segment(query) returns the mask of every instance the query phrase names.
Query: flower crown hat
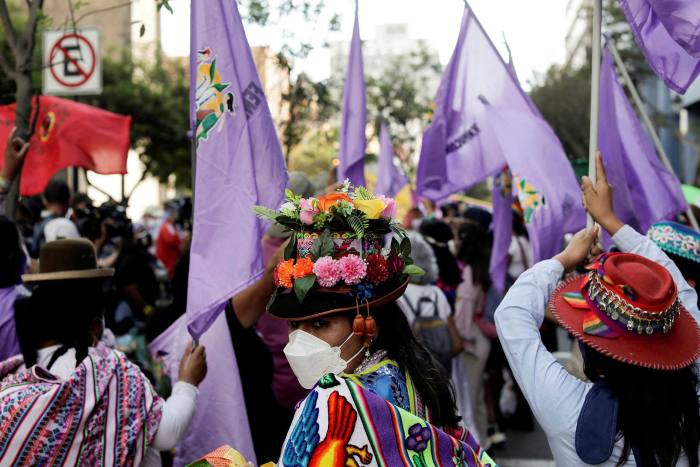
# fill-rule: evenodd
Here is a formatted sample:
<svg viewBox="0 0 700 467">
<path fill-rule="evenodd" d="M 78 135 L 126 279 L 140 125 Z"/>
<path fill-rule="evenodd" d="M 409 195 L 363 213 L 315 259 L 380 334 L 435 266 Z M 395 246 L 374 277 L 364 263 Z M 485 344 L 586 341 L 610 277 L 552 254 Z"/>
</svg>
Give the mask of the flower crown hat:
<svg viewBox="0 0 700 467">
<path fill-rule="evenodd" d="M 411 242 L 394 217 L 397 205 L 391 197 L 375 196 L 363 187 L 353 188 L 347 181 L 340 191 L 316 198 L 302 198 L 287 190 L 287 198 L 278 211 L 256 206 L 256 214 L 293 232 L 283 260 L 277 264 L 274 273 L 276 289 L 268 304 L 268 312 L 275 317 L 288 320 L 307 319 L 341 312 L 356 311 L 355 333 L 372 335 L 374 323 L 370 315 L 370 309 L 392 302 L 402 295 L 407 285 L 409 276 L 423 274 L 422 269 L 413 264 L 411 257 Z M 395 236 L 389 249 L 383 249 L 384 237 L 393 232 Z"/>
<path fill-rule="evenodd" d="M 700 233 L 691 228 L 676 222 L 668 221 L 662 221 L 652 225 L 647 234 L 649 238 L 657 244 L 664 252 L 684 258 L 700 265 Z"/>
<path fill-rule="evenodd" d="M 700 329 L 694 319 L 681 303 L 671 274 L 661 265 L 639 255 L 628 253 L 607 253 L 598 257 L 595 262 L 587 267 L 588 273 L 571 278 L 562 283 L 551 296 L 548 307 L 557 321 L 578 339 L 603 354 L 627 364 L 660 370 L 676 370 L 693 364 L 700 355 Z"/>
</svg>

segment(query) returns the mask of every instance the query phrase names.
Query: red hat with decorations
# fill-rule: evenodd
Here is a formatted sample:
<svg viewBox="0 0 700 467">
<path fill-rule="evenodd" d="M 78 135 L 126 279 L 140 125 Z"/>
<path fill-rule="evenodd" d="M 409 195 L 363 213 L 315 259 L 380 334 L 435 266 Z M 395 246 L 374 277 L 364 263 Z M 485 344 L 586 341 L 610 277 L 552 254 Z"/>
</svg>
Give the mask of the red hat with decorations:
<svg viewBox="0 0 700 467">
<path fill-rule="evenodd" d="M 553 293 L 548 306 L 557 320 L 578 339 L 603 354 L 627 364 L 660 370 L 676 370 L 693 364 L 700 356 L 700 327 L 679 300 L 676 286 L 670 273 L 661 265 L 641 256 L 628 253 L 607 253 L 598 257 L 595 262 L 587 267 L 588 273 L 564 281 Z"/>
</svg>

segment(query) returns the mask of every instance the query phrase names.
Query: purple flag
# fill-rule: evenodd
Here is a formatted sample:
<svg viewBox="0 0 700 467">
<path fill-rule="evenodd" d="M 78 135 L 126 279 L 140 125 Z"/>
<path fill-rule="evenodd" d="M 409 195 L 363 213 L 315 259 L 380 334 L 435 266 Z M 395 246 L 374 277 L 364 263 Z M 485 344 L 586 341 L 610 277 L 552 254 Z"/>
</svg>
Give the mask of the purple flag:
<svg viewBox="0 0 700 467">
<path fill-rule="evenodd" d="M 339 182 L 348 179 L 355 186 L 365 186 L 364 169 L 364 160 L 366 144 L 365 128 L 366 124 L 366 103 L 363 62 L 359 28 L 358 7 L 356 2 L 355 18 L 348 63 L 347 76 L 344 89 L 342 108 L 342 119 L 340 135 L 340 141 L 338 177 Z"/>
<path fill-rule="evenodd" d="M 580 189 L 572 168 L 557 138 L 545 121 L 527 112 L 491 107 L 487 111 L 486 123 L 494 134 L 513 176 L 513 193 L 518 197 L 533 251 L 533 257 L 536 262 L 550 258 L 560 250 L 564 233 L 575 231 L 585 227 L 585 214 L 580 203 Z"/>
<path fill-rule="evenodd" d="M 179 445 L 174 465 L 187 465 L 224 444 L 231 445 L 255 464 L 255 454 L 249 428 L 247 414 L 235 355 L 225 314 L 220 314 L 208 330 L 201 336 L 200 343 L 206 347 L 208 372 L 206 377 L 200 385 L 196 411 L 185 436 Z M 182 316 L 162 334 L 149 345 L 150 353 L 158 360 L 162 360 L 168 375 L 174 383 L 177 379 L 180 360 L 191 340 L 187 330 L 186 317 Z"/>
<path fill-rule="evenodd" d="M 619 0 L 619 4 L 625 15 L 639 46 L 653 70 L 674 91 L 683 94 L 700 73 L 700 3 L 696 0 Z"/>
<path fill-rule="evenodd" d="M 614 210 L 621 220 L 641 232 L 646 232 L 653 223 L 668 218 L 687 209 L 680 182 L 675 175 L 664 167 L 656 153 L 649 137 L 645 132 L 617 79 L 611 53 L 605 48 L 603 52 L 600 83 L 599 146 L 605 165 L 609 182 L 614 188 Z"/>
<path fill-rule="evenodd" d="M 526 113 L 531 113 L 530 102 L 471 10 L 467 7 L 464 12 L 460 33 L 455 49 L 438 88 L 432 122 L 424 134 L 417 174 L 417 190 L 420 195 L 436 201 L 469 187 L 497 173 L 506 163 L 494 135 L 484 122 L 487 106 L 508 108 Z"/>
<path fill-rule="evenodd" d="M 491 252 L 489 272 L 494 286 L 501 293 L 505 292 L 507 269 L 508 271 L 508 253 L 512 238 L 512 225 L 513 221 L 512 200 L 512 178 L 509 170 L 506 166 L 496 178 L 494 176 L 492 221 L 493 243 Z"/>
<path fill-rule="evenodd" d="M 191 42 L 191 116 L 196 142 L 196 169 L 193 242 L 192 240 L 187 313 L 188 328 L 194 337 L 201 335 L 216 318 L 228 299 L 258 279 L 263 271 L 260 249 L 260 242 L 267 226 L 252 212 L 255 205 L 278 208 L 288 179 L 284 159 L 235 1 L 211 0 L 191 2 L 192 37 Z"/>
<path fill-rule="evenodd" d="M 16 331 L 14 315 L 14 304 L 15 300 L 18 296 L 18 287 L 14 285 L 6 288 L 0 288 L 0 361 L 4 360 L 20 353 L 20 349 Z"/>
<path fill-rule="evenodd" d="M 378 179 L 374 194 L 393 197 L 408 183 L 405 177 L 399 170 L 394 163 L 394 150 L 390 135 L 386 124 L 382 123 L 380 133 L 380 149 L 379 158 Z"/>
<path fill-rule="evenodd" d="M 695 0 L 650 0 L 649 2 L 654 12 L 674 40 L 693 57 L 700 58 L 700 3 Z"/>
</svg>

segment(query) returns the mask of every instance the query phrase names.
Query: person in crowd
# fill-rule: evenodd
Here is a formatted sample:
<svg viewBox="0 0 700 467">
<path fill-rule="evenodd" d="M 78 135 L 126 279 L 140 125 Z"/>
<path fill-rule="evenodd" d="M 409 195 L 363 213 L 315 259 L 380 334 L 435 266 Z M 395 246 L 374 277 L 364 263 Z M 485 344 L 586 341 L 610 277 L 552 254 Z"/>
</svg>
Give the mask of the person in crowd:
<svg viewBox="0 0 700 467">
<path fill-rule="evenodd" d="M 423 214 L 421 210 L 417 207 L 411 207 L 408 211 L 404 217 L 402 222 L 402 226 L 405 230 L 409 231 L 413 230 L 418 231 L 423 220 Z"/>
<path fill-rule="evenodd" d="M 58 180 L 52 180 L 47 185 L 42 195 L 42 199 L 44 206 L 44 210 L 41 215 L 41 220 L 35 227 L 33 240 L 34 256 L 38 255 L 41 247 L 47 242 L 58 239 L 73 238 L 81 237 L 74 223 L 66 217 L 69 211 L 71 195 L 69 187 L 65 182 Z"/>
<path fill-rule="evenodd" d="M 397 301 L 414 333 L 419 340 L 432 354 L 441 366 L 446 376 L 450 377 L 452 370 L 452 358 L 461 352 L 461 341 L 452 316 L 452 309 L 443 292 L 435 285 L 438 275 L 437 261 L 431 247 L 418 232 L 409 232 L 408 236 L 412 245 L 411 256 L 415 264 L 426 272 L 422 275 L 411 276 L 409 283 L 404 293 Z"/>
<path fill-rule="evenodd" d="M 118 296 L 121 300 L 116 309 L 113 320 L 110 324 L 110 328 L 118 335 L 126 333 L 136 324 L 145 322 L 154 313 L 156 302 L 159 296 L 159 285 L 155 274 L 156 260 L 149 252 L 150 245 L 147 234 L 143 231 L 137 232 L 130 224 L 124 230 L 118 255 L 115 265 L 114 285 Z"/>
<path fill-rule="evenodd" d="M 177 203 L 172 203 L 167 207 L 170 214 L 166 220 L 161 225 L 156 242 L 156 256 L 167 269 L 169 277 L 172 278 L 175 270 L 176 265 L 182 255 L 184 249 L 183 242 L 186 233 L 177 227 L 178 210 Z"/>
<path fill-rule="evenodd" d="M 671 259 L 678 268 L 690 286 L 696 289 L 700 286 L 700 233 L 689 227 L 679 223 L 670 221 L 664 221 L 652 225 L 647 234 L 652 241 Z"/>
<path fill-rule="evenodd" d="M 71 209 L 73 212 L 81 210 L 92 209 L 94 205 L 92 199 L 85 193 L 75 193 L 71 200 Z"/>
<path fill-rule="evenodd" d="M 508 251 L 508 264 L 507 275 L 509 283 L 513 283 L 523 272 L 531 267 L 533 263 L 532 253 L 532 249 L 528 238 L 528 234 L 522 217 L 519 212 L 514 212 L 512 226 L 512 239 Z"/>
<path fill-rule="evenodd" d="M 557 465 L 699 466 L 700 416 L 696 362 L 700 354 L 699 314 L 696 291 L 689 286 L 676 265 L 652 241 L 621 222 L 612 209 L 612 189 L 608 184 L 600 155 L 597 155 L 597 184 L 584 177 L 582 189 L 584 204 L 589 214 L 611 237 L 620 252 L 600 255 L 587 268 L 586 274 L 570 277 L 557 285 L 562 275 L 586 260 L 598 236 L 598 227 L 578 232 L 561 254 L 538 264 L 520 276 L 508 293 L 495 314 L 498 333 L 515 377 L 545 433 Z M 584 359 L 584 370 L 591 382 L 584 382 L 569 374 L 545 348 L 538 330 L 544 319 L 545 309 L 578 340 Z"/>
<path fill-rule="evenodd" d="M 335 242 L 329 233 L 307 233 L 297 238 L 286 257 L 277 264 L 274 274 L 276 289 L 269 303 L 269 314 L 289 322 L 289 340 L 284 352 L 301 385 L 311 391 L 298 408 L 286 439 L 278 466 L 292 466 L 303 462 L 312 465 L 352 465 L 360 461 L 365 465 L 375 461 L 379 464 L 392 465 L 402 459 L 412 465 L 420 465 L 430 440 L 436 445 L 450 446 L 444 452 L 431 451 L 445 462 L 463 462 L 467 465 L 484 465 L 492 461 L 468 433 L 461 428 L 450 383 L 427 348 L 416 339 L 397 301 L 408 285 L 407 272 L 419 273 L 421 269 L 412 263 L 410 239 L 393 240 L 388 257 L 382 253 L 381 232 L 387 233 L 390 217 L 378 217 L 393 201 L 370 198 L 368 191 L 361 188 L 352 193 L 333 193 L 317 199 L 305 199 L 283 209 L 292 216 L 308 220 L 307 214 L 319 210 L 343 223 L 350 207 L 378 220 L 365 231 L 365 241 L 352 240 L 352 236 L 339 232 Z M 396 431 L 390 415 L 401 421 L 406 430 Z M 406 442 L 396 444 L 397 435 Z M 312 286 L 304 285 L 313 276 Z M 290 226 L 297 235 L 301 229 Z"/>
<path fill-rule="evenodd" d="M 104 329 L 102 281 L 114 273 L 108 269 L 98 269 L 94 246 L 86 239 L 67 239 L 46 243 L 40 252 L 39 273 L 22 276 L 24 282 L 33 285 L 33 295 L 15 302 L 15 320 L 22 354 L 4 362 L 0 369 L 0 407 L 0 422 L 4 428 L 0 436 L 0 464 L 15 465 L 37 464 L 102 465 L 116 466 L 133 465 L 160 466 L 159 451 L 173 449 L 183 436 L 194 413 L 199 385 L 207 372 L 205 350 L 202 346 L 187 349 L 180 366 L 179 382 L 174 386 L 171 397 L 165 402 L 155 393 L 145 375 L 120 352 L 106 348 L 99 340 Z"/>
<path fill-rule="evenodd" d="M 492 219 L 492 214 L 487 210 L 477 206 L 469 206 L 464 212 L 463 216 L 466 220 L 470 220 L 478 224 L 488 231 L 491 227 Z"/>
<path fill-rule="evenodd" d="M 494 407 L 487 408 L 484 381 L 486 365 L 491 348 L 491 341 L 484 332 L 487 326 L 483 316 L 491 283 L 489 268 L 492 241 L 487 228 L 471 220 L 467 220 L 460 228 L 458 235 L 460 247 L 457 257 L 462 266 L 462 281 L 457 290 L 454 320 L 461 339 L 462 352 L 455 360 L 453 377 L 458 405 L 461 414 L 466 418 L 471 414 L 475 434 L 486 449 L 491 444 L 488 429 L 495 424 Z M 488 402 L 493 403 L 492 397 Z"/>
<path fill-rule="evenodd" d="M 451 306 L 454 307 L 456 295 L 456 290 L 461 281 L 461 272 L 455 257 L 450 250 L 449 243 L 455 237 L 452 228 L 445 223 L 439 220 L 425 220 L 420 227 L 420 232 L 433 249 L 438 265 L 438 280 L 436 284 L 445 294 Z"/>
</svg>

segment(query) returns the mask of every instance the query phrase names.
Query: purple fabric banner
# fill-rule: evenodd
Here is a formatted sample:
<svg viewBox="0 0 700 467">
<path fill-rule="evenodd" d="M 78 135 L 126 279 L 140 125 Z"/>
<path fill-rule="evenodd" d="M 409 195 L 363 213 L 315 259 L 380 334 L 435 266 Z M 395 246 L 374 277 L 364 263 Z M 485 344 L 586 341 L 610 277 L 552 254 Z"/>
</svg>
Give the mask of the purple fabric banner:
<svg viewBox="0 0 700 467">
<path fill-rule="evenodd" d="M 672 38 L 687 52 L 692 56 L 700 59 L 700 3 L 696 0 L 649 0 L 652 9 Z"/>
<path fill-rule="evenodd" d="M 485 120 L 487 106 L 507 108 L 527 114 L 531 114 L 529 99 L 523 91 L 471 10 L 467 6 L 464 13 L 459 37 L 450 61 L 445 70 L 437 93 L 431 125 L 424 134 L 417 174 L 417 191 L 422 196 L 437 201 L 473 185 L 497 173 L 506 163 L 494 134 L 490 132 Z"/>
<path fill-rule="evenodd" d="M 405 177 L 399 170 L 394 163 L 394 149 L 389 132 L 386 124 L 382 123 L 380 133 L 380 148 L 379 157 L 378 178 L 375 190 L 375 194 L 389 197 L 393 197 L 408 183 Z"/>
<path fill-rule="evenodd" d="M 585 226 L 585 214 L 581 205 L 579 184 L 558 140 L 551 129 L 543 119 L 533 117 L 531 113 L 493 107 L 487 111 L 486 123 L 494 134 L 513 176 L 513 193 L 517 196 L 521 206 L 533 251 L 533 258 L 535 262 L 550 258 L 560 251 L 564 233 L 577 231 Z"/>
<path fill-rule="evenodd" d="M 194 204 L 194 230 L 191 251 L 187 313 L 188 329 L 195 338 L 201 335 L 217 317 L 227 300 L 259 278 L 263 270 L 259 244 L 267 226 L 252 212 L 255 204 L 277 209 L 282 198 L 287 180 L 285 161 L 235 1 L 212 0 L 191 2 L 192 37 L 190 61 L 196 62 L 190 85 L 195 89 L 190 108 L 196 146 L 196 174 Z"/>
<path fill-rule="evenodd" d="M 0 361 L 4 360 L 20 353 L 20 349 L 16 331 L 14 315 L 14 302 L 18 295 L 18 285 L 5 288 L 0 288 Z"/>
<path fill-rule="evenodd" d="M 696 0 L 619 0 L 619 4 L 625 15 L 639 46 L 653 70 L 674 91 L 683 94 L 700 73 L 700 3 Z"/>
<path fill-rule="evenodd" d="M 365 186 L 364 169 L 364 160 L 366 144 L 366 102 L 363 60 L 359 27 L 358 8 L 356 0 L 355 17 L 347 70 L 347 76 L 344 89 L 342 108 L 342 121 L 341 125 L 338 176 L 338 181 L 349 179 L 354 186 Z"/>
<path fill-rule="evenodd" d="M 512 184 L 512 178 L 510 172 L 506 166 L 502 171 L 494 180 L 492 196 L 493 208 L 491 229 L 493 233 L 493 243 L 491 252 L 489 272 L 494 286 L 501 294 L 505 292 L 506 282 L 506 278 L 508 267 L 508 253 L 512 238 L 513 213 L 512 206 L 512 199 L 513 195 Z"/>
<path fill-rule="evenodd" d="M 231 445 L 256 465 L 255 454 L 248 424 L 248 420 L 238 368 L 225 314 L 220 314 L 208 330 L 201 336 L 200 343 L 206 347 L 208 371 L 206 378 L 200 385 L 196 412 L 187 432 L 177 449 L 177 455 L 174 465 L 181 466 L 191 463 L 224 444 Z M 177 379 L 180 360 L 187 346 L 191 344 L 191 338 L 188 333 L 184 315 L 149 345 L 149 349 L 155 358 L 162 361 L 174 385 Z"/>
<path fill-rule="evenodd" d="M 599 147 L 606 169 L 609 182 L 614 188 L 614 210 L 621 220 L 641 232 L 646 232 L 652 224 L 686 210 L 687 206 L 678 177 L 664 167 L 659 158 L 649 137 L 645 132 L 617 79 L 612 54 L 605 47 L 601 68 L 601 83 L 599 119 Z"/>
</svg>

